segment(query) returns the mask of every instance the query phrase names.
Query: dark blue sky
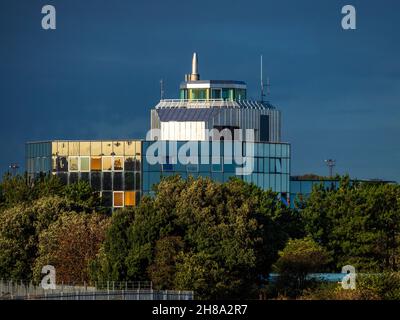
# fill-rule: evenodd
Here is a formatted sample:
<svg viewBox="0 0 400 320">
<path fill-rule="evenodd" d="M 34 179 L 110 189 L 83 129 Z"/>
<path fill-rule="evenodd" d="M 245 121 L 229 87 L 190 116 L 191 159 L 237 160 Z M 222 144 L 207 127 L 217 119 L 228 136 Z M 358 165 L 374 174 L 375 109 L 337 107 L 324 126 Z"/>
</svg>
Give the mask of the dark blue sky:
<svg viewBox="0 0 400 320">
<path fill-rule="evenodd" d="M 67 139 L 143 138 L 149 126 L 149 110 L 159 100 L 159 79 L 164 78 L 167 97 L 178 98 L 178 85 L 190 70 L 192 51 L 198 52 L 200 73 L 203 79 L 231 79 L 247 81 L 249 97 L 259 98 L 259 55 L 263 53 L 265 72 L 271 79 L 271 101 L 283 111 L 283 139 L 292 143 L 292 174 L 310 173 L 328 174 L 323 159 L 337 158 L 337 172 L 360 178 L 380 178 L 400 181 L 400 4 L 399 0 L 369 1 L 271 0 L 249 1 L 164 1 L 20 0 L 0 0 L 0 173 L 5 172 L 11 162 L 24 163 L 24 142 L 30 140 Z M 41 27 L 41 7 L 50 3 L 57 8 L 57 31 L 44 31 Z M 341 7 L 348 3 L 357 8 L 357 31 L 344 31 L 341 27 Z"/>
</svg>

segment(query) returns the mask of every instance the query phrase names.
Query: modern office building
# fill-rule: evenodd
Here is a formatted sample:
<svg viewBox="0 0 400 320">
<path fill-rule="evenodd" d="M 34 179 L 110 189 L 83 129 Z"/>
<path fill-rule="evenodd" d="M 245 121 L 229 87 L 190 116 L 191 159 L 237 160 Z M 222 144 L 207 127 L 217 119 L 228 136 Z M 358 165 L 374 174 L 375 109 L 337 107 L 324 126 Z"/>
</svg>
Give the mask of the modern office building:
<svg viewBox="0 0 400 320">
<path fill-rule="evenodd" d="M 142 141 L 134 140 L 120 140 L 118 141 L 62 141 L 30 142 L 26 143 L 26 166 L 29 180 L 33 180 L 44 173 L 57 175 L 64 184 L 71 184 L 81 180 L 89 182 L 93 189 L 100 193 L 105 206 L 117 208 L 127 206 L 135 206 L 140 198 L 142 187 Z"/>
<path fill-rule="evenodd" d="M 152 193 L 152 186 L 160 181 L 162 177 L 178 174 L 187 179 L 188 175 L 207 177 L 223 183 L 233 176 L 255 184 L 264 189 L 273 189 L 286 203 L 290 194 L 290 144 L 281 142 L 281 113 L 269 102 L 247 100 L 247 88 L 245 82 L 226 80 L 200 80 L 197 57 L 194 53 L 192 64 L 192 73 L 185 76 L 185 80 L 180 87 L 180 99 L 162 99 L 151 111 L 151 129 L 144 141 L 126 139 L 115 141 L 61 141 L 27 142 L 26 147 L 26 166 L 29 178 L 32 179 L 44 173 L 57 175 L 65 184 L 83 180 L 88 181 L 94 190 L 100 192 L 106 206 L 117 208 L 136 205 L 142 195 Z M 179 162 L 178 151 L 188 145 L 191 154 L 194 150 L 198 161 Z M 246 129 L 254 134 L 251 140 L 243 139 Z M 160 157 L 161 161 L 154 163 L 152 156 Z M 161 143 L 162 147 L 154 151 L 154 146 Z M 219 152 L 215 153 L 214 147 L 217 143 Z M 236 134 L 242 131 L 243 137 Z M 250 170 L 243 170 L 250 166 Z"/>
</svg>

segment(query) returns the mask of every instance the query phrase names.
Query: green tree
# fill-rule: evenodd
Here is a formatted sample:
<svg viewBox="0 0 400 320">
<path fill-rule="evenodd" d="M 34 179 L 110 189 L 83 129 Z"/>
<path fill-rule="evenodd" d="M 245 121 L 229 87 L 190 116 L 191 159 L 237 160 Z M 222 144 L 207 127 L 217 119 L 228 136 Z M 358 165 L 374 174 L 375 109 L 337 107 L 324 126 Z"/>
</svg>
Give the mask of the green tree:
<svg viewBox="0 0 400 320">
<path fill-rule="evenodd" d="M 154 262 L 149 267 L 148 273 L 151 280 L 155 289 L 166 290 L 174 287 L 174 281 L 176 270 L 176 261 L 179 253 L 183 251 L 184 243 L 180 237 L 169 236 L 171 237 L 165 237 L 157 241 L 155 245 L 154 256 Z"/>
<path fill-rule="evenodd" d="M 20 204 L 2 211 L 0 215 L 0 277 L 4 279 L 29 280 L 32 279 L 32 267 L 34 262 L 38 255 L 38 248 L 39 234 L 50 226 L 54 222 L 58 219 L 61 214 L 72 211 L 79 206 L 65 198 L 56 196 L 54 197 L 47 197 L 41 198 L 29 204 Z"/>
<path fill-rule="evenodd" d="M 314 241 L 310 238 L 299 239 L 289 240 L 287 244 L 283 250 L 279 252 L 279 258 L 274 266 L 274 270 L 279 274 L 276 286 L 278 293 L 291 297 L 295 297 L 301 294 L 308 287 L 313 284 L 313 280 L 309 278 L 310 274 L 324 271 L 324 268 L 328 263 L 330 259 L 328 252 Z"/>
<path fill-rule="evenodd" d="M 171 285 L 172 277 L 176 288 L 194 290 L 201 287 L 202 279 L 189 274 L 192 264 L 204 263 L 197 266 L 199 270 L 198 277 L 202 277 L 202 270 L 210 270 L 207 280 L 211 285 L 200 290 L 199 298 L 245 297 L 254 297 L 258 286 L 269 273 L 272 263 L 276 260 L 278 251 L 283 248 L 288 238 L 294 230 L 293 226 L 299 224 L 299 216 L 284 206 L 273 192 L 262 190 L 255 186 L 234 178 L 226 183 L 218 183 L 203 178 L 182 180 L 179 176 L 172 176 L 162 180 L 155 188 L 155 197 L 145 197 L 133 212 L 133 217 L 127 217 L 127 212 L 120 211 L 118 220 L 112 219 L 110 230 L 96 262 L 96 267 L 93 276 L 98 279 L 129 280 L 148 280 L 153 277 L 157 278 L 157 286 L 165 288 Z M 182 251 L 176 247 L 179 258 L 173 259 L 173 253 L 169 251 L 163 261 L 158 253 L 166 239 L 182 239 Z M 164 270 L 171 270 L 171 277 L 164 277 L 165 273 L 153 273 L 161 263 Z M 124 246 L 123 255 L 118 257 L 113 248 Z"/>
<path fill-rule="evenodd" d="M 134 213 L 132 209 L 124 208 L 125 209 L 115 211 L 111 217 L 109 223 L 109 227 L 106 232 L 105 239 L 97 255 L 96 259 L 92 260 L 90 264 L 90 275 L 92 280 L 101 282 L 112 281 L 117 281 L 128 280 L 126 260 L 125 261 L 131 247 L 128 234 L 134 218 Z"/>
<path fill-rule="evenodd" d="M 71 212 L 63 214 L 46 229 L 41 232 L 39 236 L 38 251 L 38 256 L 35 261 L 34 268 L 35 279 L 39 280 L 42 277 L 41 272 L 42 267 L 46 265 L 53 265 L 56 270 L 56 278 L 58 283 L 64 282 L 66 284 L 82 284 L 89 281 L 89 264 L 96 256 L 100 246 L 104 239 L 106 230 L 108 226 L 108 220 L 104 215 L 96 214 L 86 214 Z"/>
<path fill-rule="evenodd" d="M 316 241 L 325 247 L 332 253 L 333 259 L 332 269 L 336 270 L 347 264 L 353 265 L 360 271 L 397 271 L 399 263 L 400 219 L 400 207 L 399 203 L 400 189 L 399 185 L 388 184 L 351 183 L 348 177 L 344 177 L 338 190 L 327 191 L 320 187 L 315 187 L 306 203 L 305 207 L 301 212 L 306 232 Z"/>
<path fill-rule="evenodd" d="M 81 180 L 73 184 L 70 184 L 64 187 L 63 192 L 66 198 L 82 207 L 86 208 L 86 211 L 100 209 L 101 200 L 98 192 L 94 192 L 89 183 Z"/>
</svg>

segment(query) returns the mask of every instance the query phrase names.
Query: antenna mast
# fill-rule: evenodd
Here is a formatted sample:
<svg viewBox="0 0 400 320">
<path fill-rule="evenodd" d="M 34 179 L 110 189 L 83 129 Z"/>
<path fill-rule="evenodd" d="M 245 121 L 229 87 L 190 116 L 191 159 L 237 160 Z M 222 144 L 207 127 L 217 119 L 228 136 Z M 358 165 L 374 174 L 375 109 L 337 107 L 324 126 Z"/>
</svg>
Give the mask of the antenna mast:
<svg viewBox="0 0 400 320">
<path fill-rule="evenodd" d="M 333 168 L 334 168 L 336 164 L 336 160 L 332 159 L 329 159 L 325 160 L 325 162 L 329 169 L 329 177 L 332 178 L 333 176 Z"/>
<path fill-rule="evenodd" d="M 261 102 L 263 102 L 264 98 L 265 94 L 264 96 L 264 91 L 263 74 L 263 55 L 261 55 L 260 58 L 260 77 L 261 93 Z"/>
<path fill-rule="evenodd" d="M 261 98 L 261 102 L 264 102 L 264 98 L 265 96 L 269 97 L 270 95 L 270 80 L 268 76 L 266 81 L 267 81 L 266 85 L 264 85 L 263 76 L 263 55 L 261 55 L 260 58 L 260 80 Z M 264 91 L 264 88 L 267 88 L 267 92 L 265 95 Z"/>
<path fill-rule="evenodd" d="M 160 81 L 160 100 L 163 100 L 164 98 L 164 82 L 162 78 Z"/>
</svg>

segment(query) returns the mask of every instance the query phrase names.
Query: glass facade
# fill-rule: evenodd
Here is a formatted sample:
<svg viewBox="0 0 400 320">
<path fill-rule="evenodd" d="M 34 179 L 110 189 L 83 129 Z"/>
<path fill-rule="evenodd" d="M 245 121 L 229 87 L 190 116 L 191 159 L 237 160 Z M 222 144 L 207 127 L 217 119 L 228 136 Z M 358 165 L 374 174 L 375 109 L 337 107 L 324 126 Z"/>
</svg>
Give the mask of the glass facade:
<svg viewBox="0 0 400 320">
<path fill-rule="evenodd" d="M 222 99 L 229 101 L 240 100 L 246 100 L 246 89 L 230 88 L 200 88 L 196 89 L 180 89 L 180 99 L 197 100 Z"/>
<path fill-rule="evenodd" d="M 295 202 L 297 197 L 302 198 L 307 198 L 311 194 L 312 190 L 315 185 L 321 185 L 327 190 L 335 190 L 339 187 L 340 183 L 338 180 L 320 180 L 314 179 L 316 180 L 306 179 L 298 179 L 294 177 L 290 179 L 290 203 L 291 207 L 295 207 Z"/>
<path fill-rule="evenodd" d="M 244 141 L 241 148 L 242 155 L 247 157 L 246 162 L 242 165 L 237 163 L 243 162 L 243 158 L 239 162 L 233 151 L 230 155 L 224 153 L 224 145 L 221 141 L 220 156 L 216 157 L 211 156 L 213 146 L 213 142 L 197 142 L 191 141 L 190 143 L 197 145 L 198 163 L 189 163 L 185 165 L 178 162 L 169 141 L 164 144 L 165 148 L 165 163 L 151 164 L 145 156 L 143 159 L 143 176 L 142 191 L 145 193 L 151 193 L 153 185 L 158 183 L 162 177 L 177 174 L 186 179 L 189 175 L 196 177 L 209 177 L 215 181 L 224 182 L 228 181 L 230 177 L 237 176 L 245 181 L 256 185 L 265 190 L 270 189 L 281 194 L 285 198 L 289 195 L 290 165 L 290 144 L 253 143 L 254 153 L 247 155 L 248 147 Z M 238 175 L 237 169 L 242 169 L 246 163 L 253 163 L 253 169 L 251 174 L 245 175 Z M 148 149 L 154 142 L 146 141 L 143 144 L 143 152 L 146 153 Z M 177 151 L 186 144 L 186 141 L 177 141 Z M 208 150 L 204 153 L 203 146 L 208 143 Z"/>
<path fill-rule="evenodd" d="M 34 178 L 41 173 L 50 173 L 58 176 L 65 184 L 72 183 L 82 180 L 89 182 L 92 188 L 101 194 L 104 205 L 115 208 L 127 206 L 135 206 L 143 193 L 151 193 L 153 185 L 159 182 L 162 177 L 178 174 L 183 178 L 200 176 L 207 177 L 219 182 L 226 182 L 231 177 L 236 176 L 265 190 L 269 189 L 280 194 L 282 198 L 286 199 L 290 192 L 290 145 L 283 143 L 248 143 L 244 142 L 235 144 L 221 142 L 219 146 L 219 155 L 215 153 L 215 142 L 209 141 L 166 141 L 164 149 L 154 155 L 161 155 L 162 163 L 152 164 L 145 155 L 155 141 L 138 141 L 127 140 L 123 141 L 78 141 L 26 143 L 26 163 L 29 176 Z M 189 142 L 197 155 L 197 163 L 189 162 L 185 164 L 177 162 L 179 152 Z M 238 171 L 247 168 L 251 168 L 249 174 L 240 175 Z M 304 186 L 299 186 L 301 192 L 305 192 Z M 230 152 L 226 145 L 234 146 Z M 236 153 L 236 146 L 241 146 Z M 176 142 L 176 149 L 172 147 Z"/>
<path fill-rule="evenodd" d="M 127 140 L 122 141 L 63 141 L 26 143 L 26 166 L 29 177 L 33 179 L 42 173 L 53 174 L 58 176 L 64 184 L 72 183 L 82 180 L 89 182 L 94 190 L 100 192 L 105 206 L 117 208 L 127 206 L 134 206 L 139 200 L 142 188 L 141 185 L 141 163 L 142 145 L 141 141 Z"/>
</svg>

